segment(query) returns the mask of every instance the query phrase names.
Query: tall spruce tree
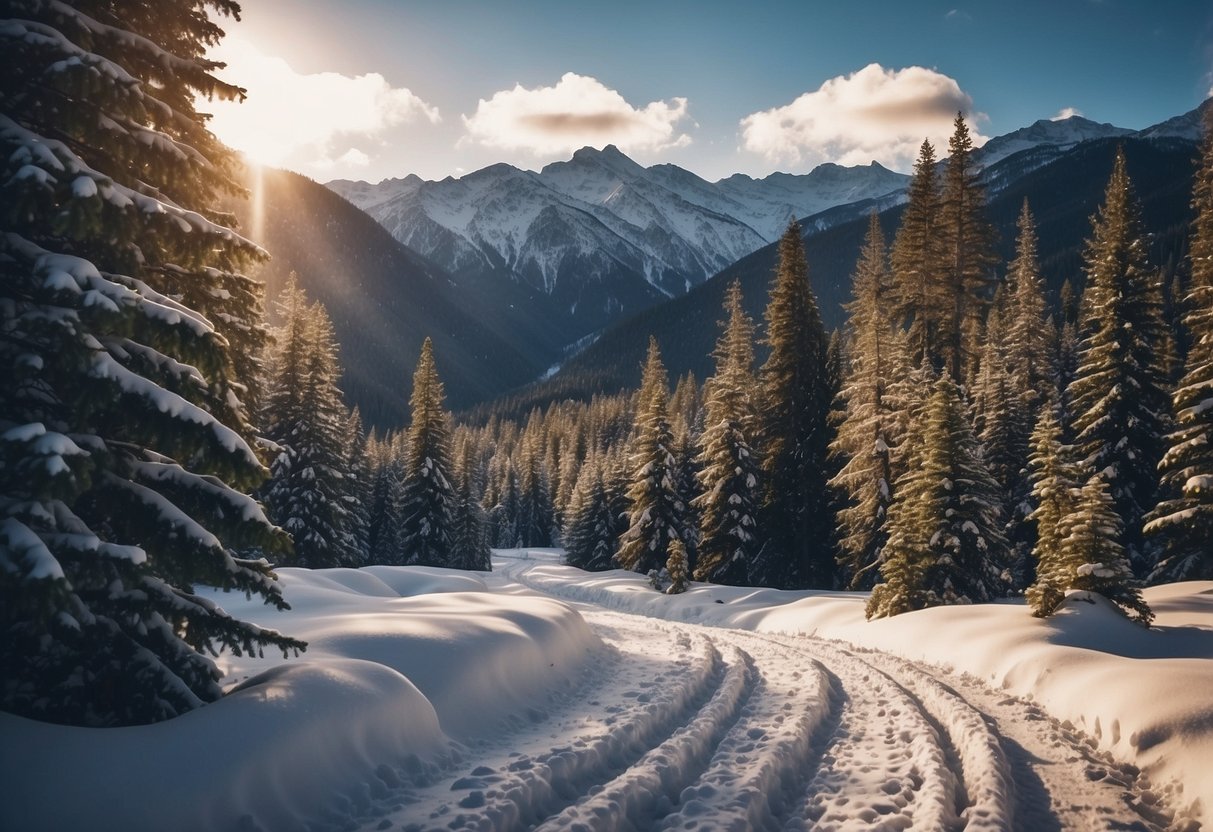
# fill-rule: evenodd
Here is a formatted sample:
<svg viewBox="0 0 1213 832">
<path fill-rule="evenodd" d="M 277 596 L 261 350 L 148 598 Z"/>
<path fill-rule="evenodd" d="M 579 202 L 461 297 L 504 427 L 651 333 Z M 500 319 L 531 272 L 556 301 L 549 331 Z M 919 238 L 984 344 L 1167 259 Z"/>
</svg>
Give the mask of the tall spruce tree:
<svg viewBox="0 0 1213 832">
<path fill-rule="evenodd" d="M 669 417 L 669 393 L 666 373 L 655 337 L 651 338 L 643 374 L 638 415 L 638 432 L 630 460 L 632 474 L 628 497 L 630 502 L 628 530 L 622 536 L 616 560 L 622 568 L 646 574 L 664 567 L 671 540 L 684 540 L 686 533 L 686 507 L 676 486 L 677 466 L 673 445 L 674 439 Z"/>
<path fill-rule="evenodd" d="M 778 263 L 766 312 L 766 341 L 771 351 L 760 371 L 759 444 L 763 456 L 764 496 L 762 527 L 766 542 L 751 577 L 760 584 L 784 588 L 833 587 L 835 570 L 834 529 L 828 457 L 833 432 L 829 417 L 833 396 L 827 372 L 827 339 L 810 282 L 799 224 L 791 222 L 780 240 Z"/>
<path fill-rule="evenodd" d="M 962 113 L 958 113 L 950 140 L 939 210 L 940 245 L 943 257 L 942 307 L 939 312 L 940 328 L 940 344 L 944 365 L 958 384 L 973 376 L 978 364 L 982 321 L 994 283 L 993 265 L 997 261 L 992 249 L 993 231 L 984 214 L 985 198 L 979 179 L 979 172 L 972 157 L 972 139 Z"/>
<path fill-rule="evenodd" d="M 343 453 L 345 481 L 343 491 L 343 498 L 347 506 L 354 549 L 353 561 L 359 565 L 370 561 L 370 548 L 369 537 L 371 520 L 370 516 L 371 492 L 373 483 L 371 458 L 368 449 L 368 439 L 364 430 L 359 407 L 355 407 L 349 414 L 344 425 L 344 441 Z"/>
<path fill-rule="evenodd" d="M 890 255 L 892 282 L 892 316 L 894 323 L 907 330 L 907 347 L 911 365 L 916 367 L 926 360 L 934 366 L 941 366 L 943 359 L 941 339 L 941 291 L 944 285 L 945 254 L 941 232 L 941 199 L 934 149 L 928 140 L 923 141 L 908 191 L 908 200 Z"/>
<path fill-rule="evenodd" d="M 286 606 L 267 561 L 233 557 L 233 550 L 284 553 L 288 541 L 247 494 L 267 473 L 250 446 L 253 434 L 243 398 L 263 342 L 260 285 L 240 273 L 260 255 L 256 246 L 233 231 L 215 209 L 221 196 L 235 192 L 236 157 L 215 139 L 194 107 L 195 96 L 239 97 L 244 91 L 215 79 L 203 53 L 223 36 L 217 22 L 239 8 L 228 2 L 176 4 L 151 13 L 139 2 L 96 3 L 95 18 L 68 4 L 12 0 L 0 31 L 0 102 L 0 352 L 6 379 L 0 395 L 0 709 L 40 719 L 91 725 L 128 724 L 169 718 L 223 695 L 211 653 L 301 649 L 302 643 L 232 618 L 192 590 L 195 582 L 257 595 L 276 607 Z"/>
<path fill-rule="evenodd" d="M 1006 358 L 1015 393 L 1024 405 L 1029 426 L 1035 423 L 1039 411 L 1048 397 L 1048 392 L 1054 385 L 1055 368 L 1051 353 L 1051 330 L 1043 280 L 1039 268 L 1035 222 L 1026 197 L 1018 221 L 1017 254 L 1008 267 L 1006 300 L 1008 312 L 1004 324 L 1006 331 Z"/>
<path fill-rule="evenodd" d="M 486 515 L 480 501 L 480 489 L 474 441 L 465 435 L 459 445 L 455 468 L 456 484 L 453 511 L 452 556 L 449 565 L 455 568 L 478 571 L 491 571 L 491 555 L 487 541 Z"/>
<path fill-rule="evenodd" d="M 413 389 L 410 397 L 411 419 L 407 442 L 406 473 L 400 492 L 400 525 L 399 544 L 404 564 L 447 567 L 452 564 L 455 494 L 450 478 L 452 472 L 449 416 L 443 408 L 444 390 L 435 366 L 431 339 L 424 340 L 413 380 Z"/>
<path fill-rule="evenodd" d="M 1036 530 L 1036 542 L 1032 552 L 1036 563 L 1034 583 L 1024 593 L 1034 614 L 1043 617 L 1051 614 L 1062 601 L 1075 576 L 1066 559 L 1063 545 L 1068 533 L 1067 525 L 1075 512 L 1079 494 L 1079 466 L 1073 461 L 1074 449 L 1063 443 L 1063 431 L 1054 406 L 1047 406 L 1042 409 L 1031 439 L 1030 473 L 1032 485 L 1032 501 L 1035 507 L 1030 516 Z"/>
<path fill-rule="evenodd" d="M 1006 542 L 1002 535 L 998 487 L 986 468 L 959 390 L 947 373 L 942 373 L 925 405 L 922 423 L 912 431 L 907 441 L 922 444 L 915 463 L 896 483 L 896 494 L 888 518 L 889 538 L 880 569 L 884 581 L 873 589 L 867 608 L 868 618 L 889 616 L 929 606 L 989 601 L 1003 593 L 1002 575 L 1006 557 Z"/>
<path fill-rule="evenodd" d="M 264 435 L 280 448 L 270 466 L 271 478 L 261 492 L 271 519 L 289 532 L 294 540 L 294 564 L 315 568 L 357 564 L 361 559 L 352 515 L 346 500 L 345 409 L 337 383 L 339 371 L 332 325 L 322 305 L 308 304 L 305 294 L 293 281 L 289 281 L 279 305 L 285 323 L 276 331 L 276 342 L 268 366 L 271 377 L 266 385 Z"/>
<path fill-rule="evenodd" d="M 570 506 L 568 521 L 565 533 L 566 562 L 570 565 L 589 571 L 603 571 L 613 568 L 613 558 L 619 538 L 618 524 L 613 515 L 613 507 L 605 486 L 602 466 L 599 458 L 590 458 L 582 467 Z"/>
<path fill-rule="evenodd" d="M 1147 575 L 1156 561 L 1142 541 L 1142 516 L 1154 505 L 1158 482 L 1157 467 L 1168 422 L 1169 405 L 1161 346 L 1166 338 L 1159 276 L 1147 263 L 1146 241 L 1134 192 L 1127 173 L 1124 152 L 1119 150 L 1103 204 L 1092 221 L 1093 231 L 1085 250 L 1087 280 L 1080 320 L 1081 343 L 1078 369 L 1068 391 L 1077 445 L 1089 470 L 1099 473 L 1106 481 L 1124 529 L 1123 544 L 1138 575 Z"/>
<path fill-rule="evenodd" d="M 851 356 L 844 373 L 840 397 L 844 407 L 838 419 L 840 424 L 830 450 L 843 464 L 829 484 L 845 495 L 845 505 L 837 512 L 840 540 L 839 562 L 845 582 L 853 589 L 869 589 L 875 583 L 880 554 L 886 539 L 885 521 L 892 496 L 893 474 L 891 455 L 895 431 L 894 402 L 887 392 L 897 370 L 893 330 L 887 312 L 890 284 L 883 237 L 877 216 L 874 212 L 853 278 L 852 300 L 847 306 L 851 336 Z"/>
<path fill-rule="evenodd" d="M 1189 252 L 1191 272 L 1183 322 L 1190 341 L 1184 372 L 1172 396 L 1172 408 L 1176 429 L 1166 438 L 1166 448 L 1160 466 L 1164 497 L 1148 515 L 1144 531 L 1162 546 L 1162 557 L 1151 579 L 1157 581 L 1213 579 L 1213 109 L 1206 110 L 1204 143 L 1194 185 L 1193 207 L 1195 212 Z"/>
<path fill-rule="evenodd" d="M 702 437 L 698 476 L 701 494 L 693 502 L 698 511 L 701 532 L 694 574 L 697 580 L 730 585 L 745 585 L 758 548 L 757 523 L 762 498 L 760 462 L 752 444 L 756 426 L 753 332 L 753 323 L 742 307 L 742 295 L 739 281 L 734 281 L 729 288 L 725 303 L 728 320 L 715 348 L 716 374 L 705 383 L 705 429 Z"/>
</svg>

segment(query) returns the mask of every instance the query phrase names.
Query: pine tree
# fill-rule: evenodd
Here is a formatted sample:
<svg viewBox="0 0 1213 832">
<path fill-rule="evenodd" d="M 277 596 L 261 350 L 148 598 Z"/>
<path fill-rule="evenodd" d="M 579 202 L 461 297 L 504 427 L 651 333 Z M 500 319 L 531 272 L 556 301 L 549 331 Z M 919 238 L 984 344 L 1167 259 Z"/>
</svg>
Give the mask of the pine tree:
<svg viewBox="0 0 1213 832">
<path fill-rule="evenodd" d="M 889 537 L 880 569 L 884 581 L 873 589 L 867 609 L 868 617 L 883 617 L 936 605 L 989 601 L 1001 594 L 1007 543 L 1002 536 L 997 484 L 986 470 L 958 388 L 945 372 L 937 381 L 926 404 L 923 423 L 912 432 L 906 442 L 922 443 L 918 458 L 896 483 L 896 493 L 888 519 Z"/>
<path fill-rule="evenodd" d="M 945 255 L 941 233 L 940 196 L 934 149 L 929 141 L 923 141 L 908 191 L 908 200 L 890 255 L 892 281 L 892 318 L 894 323 L 908 330 L 907 347 L 911 365 L 916 366 L 927 360 L 933 365 L 940 365 L 942 361 L 940 292 L 944 282 L 944 265 Z"/>
<path fill-rule="evenodd" d="M 344 483 L 343 496 L 348 510 L 351 536 L 354 548 L 351 562 L 360 565 L 370 561 L 371 490 L 373 481 L 371 460 L 368 450 L 368 441 L 364 430 L 359 408 L 355 407 L 349 414 L 343 429 L 345 441 L 343 449 L 344 471 Z"/>
<path fill-rule="evenodd" d="M 1033 424 L 1052 384 L 1054 362 L 1050 356 L 1050 327 L 1042 277 L 1039 270 L 1035 224 L 1027 199 L 1025 198 L 1018 221 L 1017 255 L 1008 267 L 1007 302 L 1009 313 L 1004 323 L 1006 330 L 1006 356 L 1015 394 L 1023 404 L 1029 425 Z"/>
<path fill-rule="evenodd" d="M 753 393 L 755 386 L 753 371 L 753 323 L 743 310 L 740 284 L 735 280 L 729 288 L 725 304 L 729 319 L 715 349 L 716 374 L 705 383 L 705 428 L 701 441 L 698 478 L 701 492 L 692 505 L 698 509 L 701 533 L 694 573 L 697 580 L 730 585 L 745 585 L 758 548 L 757 519 L 762 497 L 760 463 L 751 443 L 757 425 Z"/>
<path fill-rule="evenodd" d="M 760 372 L 759 434 L 765 484 L 762 525 L 767 539 L 752 577 L 760 584 L 784 588 L 833 587 L 835 564 L 832 498 L 828 486 L 828 454 L 833 431 L 829 420 L 832 398 L 826 364 L 827 340 L 810 284 L 800 228 L 792 221 L 780 241 L 779 260 L 766 312 L 766 341 L 771 351 Z"/>
<path fill-rule="evenodd" d="M 580 473 L 570 508 L 568 524 L 565 534 L 566 563 L 587 571 L 603 571 L 613 568 L 612 560 L 619 537 L 618 525 L 612 514 L 612 503 L 605 487 L 602 467 L 598 458 L 586 461 Z"/>
<path fill-rule="evenodd" d="M 673 481 L 678 500 L 684 507 L 682 538 L 687 555 L 688 568 L 692 570 L 696 567 L 699 554 L 700 530 L 699 512 L 695 502 L 701 493 L 699 485 L 698 440 L 693 427 L 684 414 L 676 415 L 672 428 L 674 437 L 673 448 L 675 467 Z"/>
<path fill-rule="evenodd" d="M 875 582 L 880 554 L 886 540 L 885 522 L 892 495 L 893 474 L 891 455 L 894 427 L 893 403 L 887 393 L 896 369 L 893 330 L 886 311 L 890 288 L 883 237 L 876 213 L 872 213 L 863 249 L 853 277 L 852 301 L 845 307 L 850 314 L 851 358 L 844 375 L 840 397 L 844 408 L 838 417 L 839 427 L 830 451 L 844 463 L 829 484 L 845 495 L 846 502 L 837 513 L 840 536 L 839 565 L 851 589 L 870 589 Z"/>
<path fill-rule="evenodd" d="M 686 548 L 681 540 L 675 539 L 670 541 L 665 567 L 670 579 L 670 585 L 665 589 L 666 594 L 681 594 L 687 591 L 688 585 L 688 560 Z"/>
<path fill-rule="evenodd" d="M 449 415 L 443 410 L 444 390 L 435 366 L 431 340 L 426 337 L 413 378 L 413 389 L 410 397 L 411 421 L 408 436 L 405 478 L 400 493 L 401 524 L 399 542 L 405 564 L 446 567 L 452 563 L 455 495 L 450 479 L 451 463 Z"/>
<path fill-rule="evenodd" d="M 1125 551 L 1118 541 L 1123 535 L 1121 521 L 1114 508 L 1107 484 L 1099 474 L 1094 474 L 1082 487 L 1077 498 L 1074 514 L 1065 523 L 1066 536 L 1062 543 L 1062 562 L 1070 578 L 1069 589 L 1098 593 L 1119 607 L 1134 620 L 1148 627 L 1153 619 L 1153 614 L 1138 589 Z"/>
<path fill-rule="evenodd" d="M 259 256 L 258 248 L 234 232 L 214 209 L 221 196 L 235 192 L 236 157 L 215 140 L 194 108 L 195 96 L 238 97 L 242 90 L 215 80 L 203 52 L 223 35 L 204 7 L 169 7 L 151 15 L 106 6 L 99 21 L 68 5 L 19 0 L 9 4 L 0 42 L 5 68 L 0 78 L 0 351 L 6 374 L 0 401 L 0 709 L 39 719 L 93 725 L 125 724 L 166 719 L 221 697 L 220 674 L 208 653 L 301 649 L 302 643 L 236 620 L 193 592 L 195 582 L 257 595 L 276 607 L 286 607 L 267 561 L 233 557 L 233 550 L 284 553 L 289 543 L 248 494 L 267 474 L 255 452 L 245 396 L 263 340 L 260 285 L 239 273 Z M 236 11 L 234 4 L 212 3 L 217 17 Z M 138 20 L 139 32 L 121 27 Z"/>
<path fill-rule="evenodd" d="M 1213 110 L 1207 110 L 1201 160 L 1195 177 L 1193 207 L 1195 212 L 1189 253 L 1191 272 L 1183 322 L 1190 341 L 1184 372 L 1172 396 L 1172 407 L 1176 428 L 1166 439 L 1166 448 L 1160 466 L 1164 497 L 1146 518 L 1145 533 L 1162 544 L 1162 558 L 1150 580 L 1159 581 L 1213 579 Z"/>
<path fill-rule="evenodd" d="M 1030 464 L 1034 509 L 1030 516 L 1036 530 L 1036 543 L 1032 552 L 1036 562 L 1035 580 L 1025 594 L 1034 614 L 1043 617 L 1052 613 L 1064 598 L 1074 576 L 1066 560 L 1063 545 L 1068 532 L 1067 526 L 1076 509 L 1079 486 L 1079 467 L 1072 461 L 1073 449 L 1063 443 L 1062 428 L 1053 407 L 1046 406 L 1042 410 L 1031 438 L 1032 452 Z"/>
<path fill-rule="evenodd" d="M 473 440 L 465 436 L 459 446 L 455 469 L 456 475 L 455 498 L 453 510 L 452 556 L 450 562 L 451 567 L 477 571 L 491 571 L 491 555 L 487 542 L 485 510 L 481 507 Z"/>
<path fill-rule="evenodd" d="M 993 230 L 984 216 L 984 194 L 979 182 L 979 172 L 972 158 L 972 139 L 961 112 L 955 118 L 940 201 L 939 218 L 940 244 L 944 259 L 943 305 L 940 311 L 940 343 L 944 365 L 958 384 L 969 378 L 977 366 L 981 323 L 994 279 L 992 267 L 996 260 L 992 250 Z"/>
<path fill-rule="evenodd" d="M 399 565 L 403 559 L 399 544 L 400 512 L 400 491 L 404 478 L 405 468 L 403 434 L 397 433 L 386 437 L 375 445 L 374 463 L 370 503 L 368 541 L 371 564 Z"/>
<path fill-rule="evenodd" d="M 1162 316 L 1161 286 L 1146 261 L 1146 242 L 1122 150 L 1118 153 L 1103 205 L 1093 220 L 1093 232 L 1085 251 L 1087 284 L 1083 299 L 1079 367 L 1068 392 L 1073 410 L 1076 443 L 1088 468 L 1105 478 L 1124 529 L 1123 544 L 1138 575 L 1148 573 L 1155 559 L 1142 543 L 1142 517 L 1153 506 L 1157 487 L 1156 467 L 1161 457 L 1169 407 L 1160 349 L 1166 337 Z"/>
<path fill-rule="evenodd" d="M 554 519 L 547 481 L 541 458 L 536 447 L 536 437 L 530 433 L 522 444 L 519 469 L 519 508 L 518 529 L 523 545 L 529 547 L 549 547 L 553 545 L 553 533 Z"/>
<path fill-rule="evenodd" d="M 271 465 L 271 478 L 261 492 L 271 519 L 290 532 L 294 542 L 293 564 L 315 568 L 357 564 L 360 558 L 353 521 L 345 496 L 346 486 L 345 409 L 337 383 L 339 370 L 331 322 L 321 304 L 308 305 L 304 291 L 290 280 L 279 305 L 285 322 L 276 333 L 276 345 L 267 366 L 270 372 L 263 420 L 265 436 L 280 448 Z"/>
<path fill-rule="evenodd" d="M 616 560 L 622 568 L 644 574 L 664 566 L 670 541 L 684 539 L 686 526 L 686 507 L 676 489 L 677 466 L 673 451 L 673 436 L 669 414 L 669 396 L 667 378 L 656 340 L 650 337 L 648 356 L 644 368 L 638 417 L 638 433 L 630 460 L 632 475 L 628 496 L 630 501 L 629 527 L 622 537 Z"/>
<path fill-rule="evenodd" d="M 489 510 L 490 536 L 496 548 L 520 548 L 524 545 L 519 524 L 521 513 L 520 505 L 521 501 L 517 471 L 511 460 L 507 464 L 498 502 Z"/>
</svg>

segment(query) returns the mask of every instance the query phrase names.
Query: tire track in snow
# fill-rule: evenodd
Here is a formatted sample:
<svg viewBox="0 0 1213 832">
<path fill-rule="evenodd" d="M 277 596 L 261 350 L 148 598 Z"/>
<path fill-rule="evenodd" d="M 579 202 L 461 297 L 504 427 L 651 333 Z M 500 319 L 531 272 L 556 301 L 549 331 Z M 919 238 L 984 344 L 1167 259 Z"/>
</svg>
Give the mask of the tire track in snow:
<svg viewBox="0 0 1213 832">
<path fill-rule="evenodd" d="M 721 654 L 711 640 L 681 628 L 647 626 L 643 629 L 621 618 L 617 646 L 623 658 L 602 690 L 587 690 L 585 699 L 571 703 L 562 728 L 572 736 L 552 747 L 549 741 L 560 736 L 560 730 L 536 736 L 507 736 L 497 751 L 477 748 L 473 754 L 479 764 L 459 777 L 402 796 L 394 810 L 363 828 L 386 828 L 398 822 L 404 830 L 455 829 L 500 830 L 529 828 L 568 807 L 596 785 L 617 776 L 690 719 L 717 693 L 727 675 Z M 659 642 L 654 632 L 665 631 L 666 641 L 661 647 L 669 661 L 666 671 L 657 672 L 648 655 Z M 583 714 L 596 709 L 600 716 L 587 722 Z M 674 660 L 689 654 L 693 659 L 679 663 Z M 608 637 L 610 628 L 599 629 Z"/>
</svg>

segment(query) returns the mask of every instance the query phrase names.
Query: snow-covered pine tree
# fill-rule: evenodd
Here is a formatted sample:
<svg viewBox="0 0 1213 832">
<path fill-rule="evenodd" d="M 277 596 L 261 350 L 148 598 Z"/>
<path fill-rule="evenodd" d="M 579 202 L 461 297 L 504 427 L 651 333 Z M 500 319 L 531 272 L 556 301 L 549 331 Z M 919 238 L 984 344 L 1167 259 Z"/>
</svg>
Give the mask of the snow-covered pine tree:
<svg viewBox="0 0 1213 832">
<path fill-rule="evenodd" d="M 491 556 L 487 542 L 486 517 L 480 501 L 480 491 L 474 441 L 465 435 L 459 445 L 455 468 L 456 481 L 453 526 L 451 567 L 477 571 L 491 571 Z"/>
<path fill-rule="evenodd" d="M 1035 580 L 1024 594 L 1035 615 L 1043 617 L 1051 614 L 1062 601 L 1075 575 L 1066 560 L 1063 544 L 1067 534 L 1067 524 L 1076 510 L 1080 475 L 1078 465 L 1071 459 L 1075 450 L 1064 444 L 1062 426 L 1057 417 L 1057 407 L 1047 405 L 1042 408 L 1031 439 L 1030 473 L 1034 508 L 1029 518 L 1036 528 L 1036 542 L 1032 553 L 1036 563 Z"/>
<path fill-rule="evenodd" d="M 944 282 L 941 293 L 944 304 L 940 311 L 940 343 L 944 365 L 958 384 L 973 376 L 978 364 L 982 323 L 995 276 L 993 270 L 996 258 L 992 249 L 993 231 L 984 214 L 985 197 L 979 179 L 979 171 L 972 157 L 972 139 L 962 113 L 957 113 L 949 146 L 939 207 L 939 230 L 943 261 Z"/>
<path fill-rule="evenodd" d="M 761 522 L 765 543 L 750 577 L 758 584 L 783 588 L 833 587 L 835 570 L 835 533 L 828 458 L 833 429 L 829 419 L 833 397 L 826 366 L 827 339 L 810 282 L 800 228 L 793 220 L 784 233 L 779 244 L 779 259 L 766 312 L 766 341 L 771 351 L 760 371 L 759 450 L 762 456 L 765 492 Z"/>
<path fill-rule="evenodd" d="M 700 526 L 699 513 L 694 501 L 701 495 L 698 477 L 699 467 L 698 458 L 699 439 L 692 425 L 683 411 L 674 417 L 672 428 L 674 437 L 673 449 L 675 461 L 674 487 L 685 510 L 682 539 L 687 553 L 688 569 L 694 570 L 699 554 Z"/>
<path fill-rule="evenodd" d="M 0 390 L 0 709 L 40 719 L 91 725 L 129 724 L 170 718 L 223 695 L 210 653 L 300 649 L 300 642 L 231 618 L 192 590 L 196 582 L 258 595 L 274 606 L 285 606 L 267 561 L 233 558 L 233 549 L 282 553 L 288 541 L 247 494 L 267 473 L 250 446 L 253 434 L 242 398 L 262 342 L 260 285 L 240 273 L 261 251 L 233 231 L 214 208 L 221 195 L 234 192 L 235 156 L 216 141 L 193 106 L 195 95 L 237 97 L 242 90 L 215 80 L 203 52 L 223 35 L 213 18 L 238 11 L 233 2 L 168 6 L 151 15 L 134 3 L 99 4 L 94 18 L 66 3 L 13 0 L 0 27 L 0 102 L 0 352 L 7 379 Z"/>
<path fill-rule="evenodd" d="M 838 429 L 830 451 L 844 463 L 829 484 L 844 495 L 846 502 L 837 514 L 840 540 L 839 565 L 844 580 L 853 589 L 870 589 L 876 579 L 880 554 L 887 536 L 884 526 L 892 496 L 893 473 L 890 448 L 894 445 L 895 415 L 887 392 L 896 371 L 893 329 L 887 315 L 890 286 L 883 235 L 874 211 L 853 278 L 852 300 L 847 306 L 851 336 L 850 359 L 845 368 L 840 398 L 844 408 L 837 417 Z"/>
<path fill-rule="evenodd" d="M 656 339 L 651 337 L 640 392 L 637 433 L 630 459 L 632 474 L 628 495 L 629 501 L 628 528 L 621 538 L 616 560 L 622 568 L 646 574 L 664 566 L 671 539 L 683 540 L 686 533 L 686 508 L 676 487 L 677 465 L 673 450 L 674 439 L 669 416 L 669 395 L 667 377 Z"/>
<path fill-rule="evenodd" d="M 580 472 L 570 507 L 565 534 L 566 562 L 570 565 L 588 571 L 602 571 L 614 568 L 612 559 L 618 543 L 618 525 L 612 514 L 612 505 L 604 483 L 602 466 L 598 457 L 587 459 Z"/>
<path fill-rule="evenodd" d="M 1191 272 L 1183 322 L 1190 341 L 1184 371 L 1171 400 L 1176 429 L 1166 438 L 1166 448 L 1160 466 L 1164 497 L 1146 518 L 1145 533 L 1162 544 L 1162 557 L 1150 580 L 1154 581 L 1213 580 L 1213 109 L 1207 109 L 1201 159 L 1195 177 L 1193 203 L 1195 213 L 1189 252 Z"/>
<path fill-rule="evenodd" d="M 435 365 L 431 340 L 427 337 L 423 343 L 413 379 L 413 389 L 410 397 L 411 419 L 407 440 L 406 471 L 400 492 L 400 525 L 399 544 L 403 563 L 408 565 L 449 566 L 452 562 L 452 536 L 454 529 L 455 492 L 450 480 L 451 460 L 449 415 L 443 410 L 444 390 Z"/>
<path fill-rule="evenodd" d="M 670 541 L 665 567 L 670 580 L 670 585 L 665 589 L 665 593 L 670 595 L 685 593 L 688 587 L 688 560 L 686 548 L 681 540 L 675 539 Z"/>
<path fill-rule="evenodd" d="M 1072 407 L 1075 442 L 1088 469 L 1104 477 L 1124 528 L 1123 544 L 1138 575 L 1147 575 L 1155 564 L 1155 554 L 1142 542 L 1142 516 L 1154 505 L 1158 482 L 1157 466 L 1170 417 L 1162 345 L 1167 336 L 1162 317 L 1162 295 L 1157 273 L 1147 263 L 1146 241 L 1134 192 L 1127 173 L 1124 152 L 1119 150 L 1104 201 L 1093 221 L 1093 232 L 1085 251 L 1087 282 L 1082 305 L 1080 360 L 1076 375 L 1067 393 Z"/>
<path fill-rule="evenodd" d="M 538 435 L 529 431 L 525 435 L 520 449 L 519 472 L 519 515 L 517 523 L 522 545 L 530 547 L 549 547 L 553 545 L 553 529 L 554 517 L 547 479 L 538 446 Z"/>
<path fill-rule="evenodd" d="M 291 533 L 294 543 L 293 564 L 314 568 L 359 564 L 358 542 L 346 495 L 345 409 L 337 383 L 340 374 L 331 322 L 321 303 L 308 304 L 305 292 L 291 279 L 278 305 L 284 323 L 275 333 L 275 341 L 267 366 L 272 376 L 266 384 L 265 412 L 262 418 L 264 436 L 280 448 L 270 466 L 271 478 L 260 492 L 271 519 Z"/>
<path fill-rule="evenodd" d="M 922 425 L 911 432 L 906 441 L 922 444 L 914 463 L 895 484 L 895 495 L 888 519 L 889 536 L 880 568 L 884 582 L 874 587 L 867 608 L 868 618 L 883 617 L 930 606 L 988 601 L 1001 594 L 1007 544 L 1002 536 L 998 486 L 986 469 L 959 390 L 947 373 L 942 373 L 926 403 Z"/>
<path fill-rule="evenodd" d="M 1099 593 L 1139 623 L 1148 627 L 1154 615 L 1142 596 L 1134 577 L 1125 551 L 1119 542 L 1123 534 L 1120 517 L 1116 514 L 1106 481 L 1097 473 L 1091 476 L 1078 493 L 1074 513 L 1065 523 L 1066 536 L 1062 542 L 1062 563 L 1070 578 L 1069 589 Z"/>
<path fill-rule="evenodd" d="M 919 366 L 926 359 L 934 366 L 942 364 L 942 352 L 940 343 L 941 311 L 940 291 L 943 284 L 945 255 L 940 230 L 940 194 L 934 149 L 928 140 L 923 141 L 908 191 L 908 201 L 890 253 L 892 288 L 892 319 L 896 325 L 907 330 L 907 350 L 911 366 Z"/>
<path fill-rule="evenodd" d="M 498 502 L 489 510 L 490 536 L 496 548 L 519 548 L 524 545 L 519 527 L 520 507 L 519 479 L 512 460 L 507 460 L 500 489 Z"/>
<path fill-rule="evenodd" d="M 398 538 L 400 521 L 399 508 L 399 497 L 405 471 L 403 435 L 399 433 L 387 435 L 374 444 L 372 480 L 370 504 L 368 541 L 371 564 L 399 564 L 401 557 Z"/>
<path fill-rule="evenodd" d="M 343 453 L 345 464 L 344 472 L 345 476 L 344 497 L 349 514 L 350 532 L 354 549 L 353 563 L 360 565 L 368 562 L 370 558 L 369 538 L 371 493 L 372 486 L 371 461 L 368 451 L 368 440 L 363 425 L 359 408 L 355 407 L 348 415 L 343 431 L 345 442 Z"/>
<path fill-rule="evenodd" d="M 1006 303 L 1007 314 L 1004 320 L 1006 358 L 1015 393 L 1024 406 L 1029 431 L 1035 422 L 1040 408 L 1049 397 L 1047 392 L 1054 387 L 1055 364 L 1051 354 L 1052 332 L 1042 276 L 1039 269 L 1035 223 L 1026 197 L 1019 216 L 1016 256 L 1008 266 Z"/>
<path fill-rule="evenodd" d="M 694 575 L 697 580 L 730 585 L 747 585 L 750 568 L 758 551 L 757 520 L 762 498 L 760 462 L 752 445 L 756 424 L 753 336 L 753 323 L 743 309 L 740 282 L 734 281 L 729 287 L 725 303 L 728 319 L 715 349 L 716 374 L 705 383 L 705 429 L 700 441 L 699 472 L 700 493 L 693 504 L 699 513 L 700 541 Z"/>
</svg>

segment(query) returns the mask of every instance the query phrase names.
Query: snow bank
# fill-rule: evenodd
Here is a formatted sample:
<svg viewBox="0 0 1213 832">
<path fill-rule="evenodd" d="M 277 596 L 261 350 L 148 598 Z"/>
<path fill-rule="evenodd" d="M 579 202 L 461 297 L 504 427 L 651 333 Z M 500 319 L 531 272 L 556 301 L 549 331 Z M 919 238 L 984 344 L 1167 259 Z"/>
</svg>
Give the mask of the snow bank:
<svg viewBox="0 0 1213 832">
<path fill-rule="evenodd" d="M 223 700 L 165 723 L 129 728 L 89 729 L 50 725 L 0 713 L 0 777 L 7 793 L 0 805 L 0 829 L 182 830 L 275 829 L 332 825 L 400 783 L 421 782 L 460 752 L 453 740 L 481 738 L 504 726 L 536 718 L 547 700 L 572 687 L 603 646 L 577 613 L 559 601 L 518 593 L 490 592 L 482 575 L 421 568 L 375 567 L 361 570 L 280 570 L 284 593 L 294 609 L 280 612 L 238 595 L 202 591 L 235 615 L 309 640 L 309 650 L 301 658 L 222 656 L 220 663 L 234 689 Z"/>
<path fill-rule="evenodd" d="M 1054 717 L 1077 726 L 1118 759 L 1141 768 L 1171 805 L 1209 825 L 1213 818 L 1213 582 L 1192 582 L 1148 588 L 1144 595 L 1158 617 L 1150 631 L 1128 621 L 1103 599 L 1074 593 L 1052 619 L 1034 619 L 1022 602 L 936 608 L 871 622 L 863 618 L 867 593 L 782 591 L 694 584 L 684 596 L 666 596 L 650 590 L 646 577 L 623 571 L 588 573 L 558 564 L 548 555 L 548 564 L 502 560 L 499 566 L 539 590 L 620 610 L 681 621 L 767 632 L 800 633 L 841 640 L 969 674 L 1010 693 L 1035 700 Z"/>
</svg>

